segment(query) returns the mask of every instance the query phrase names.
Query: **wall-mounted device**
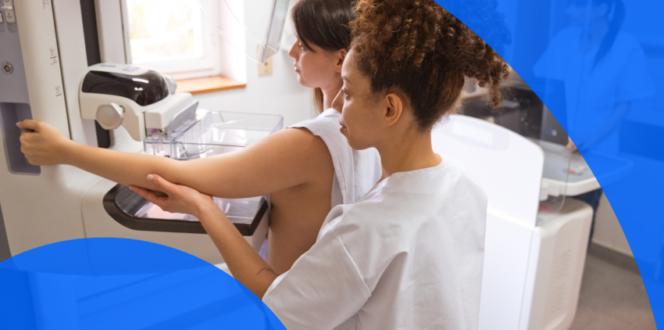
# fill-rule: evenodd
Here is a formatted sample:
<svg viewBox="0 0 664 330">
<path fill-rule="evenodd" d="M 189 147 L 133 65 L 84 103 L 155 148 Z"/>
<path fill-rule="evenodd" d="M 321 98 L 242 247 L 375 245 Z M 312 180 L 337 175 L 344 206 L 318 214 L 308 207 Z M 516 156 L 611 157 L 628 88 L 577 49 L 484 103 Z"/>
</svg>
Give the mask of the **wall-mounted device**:
<svg viewBox="0 0 664 330">
<path fill-rule="evenodd" d="M 190 94 L 177 94 L 172 80 L 151 69 L 132 65 L 103 63 L 87 66 L 89 55 L 101 47 L 101 58 L 108 56 L 109 44 L 96 45 L 83 28 L 81 9 L 81 0 L 25 1 L 2 0 L 2 19 L 0 23 L 0 123 L 0 147 L 0 204 L 6 237 L 0 237 L 0 245 L 8 246 L 11 256 L 53 242 L 86 237 L 122 237 L 150 241 L 179 249 L 216 264 L 224 262 L 218 251 L 197 220 L 191 216 L 167 213 L 136 195 L 125 187 L 70 166 L 32 166 L 20 151 L 20 131 L 14 123 L 29 117 L 46 122 L 74 141 L 97 147 L 97 123 L 111 134 L 111 149 L 132 152 L 142 152 L 186 161 L 242 148 L 280 129 L 283 125 L 282 116 L 210 112 L 200 109 Z M 263 243 L 267 229 L 268 204 L 262 196 L 254 198 L 216 201 L 256 250 Z M 104 29 L 99 35 L 103 43 L 111 40 Z"/>
</svg>

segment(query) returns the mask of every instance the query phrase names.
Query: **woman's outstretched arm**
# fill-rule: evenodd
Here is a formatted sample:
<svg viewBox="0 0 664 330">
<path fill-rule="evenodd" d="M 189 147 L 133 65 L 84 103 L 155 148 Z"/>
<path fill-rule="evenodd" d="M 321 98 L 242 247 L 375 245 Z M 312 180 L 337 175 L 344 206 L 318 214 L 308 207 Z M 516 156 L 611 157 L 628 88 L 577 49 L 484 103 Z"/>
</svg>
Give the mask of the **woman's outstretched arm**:
<svg viewBox="0 0 664 330">
<path fill-rule="evenodd" d="M 35 165 L 51 165 L 64 164 L 71 165 L 121 184 L 137 186 L 160 192 L 159 187 L 146 180 L 147 174 L 157 174 L 171 182 L 191 187 L 203 193 L 219 197 L 232 198 L 252 197 L 271 193 L 313 181 L 320 175 L 322 169 L 334 168 L 326 144 L 307 130 L 301 129 L 289 129 L 278 132 L 242 150 L 213 157 L 188 161 L 179 161 L 163 157 L 117 151 L 87 146 L 71 141 L 50 125 L 32 120 L 26 120 L 16 124 L 24 130 L 21 138 L 22 150 L 29 162 Z"/>
</svg>

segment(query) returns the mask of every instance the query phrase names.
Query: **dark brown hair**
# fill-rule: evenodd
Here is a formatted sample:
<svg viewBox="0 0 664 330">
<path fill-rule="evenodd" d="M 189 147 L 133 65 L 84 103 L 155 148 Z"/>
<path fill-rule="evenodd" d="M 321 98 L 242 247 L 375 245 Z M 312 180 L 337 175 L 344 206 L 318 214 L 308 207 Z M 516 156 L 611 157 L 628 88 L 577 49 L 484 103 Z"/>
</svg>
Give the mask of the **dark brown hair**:
<svg viewBox="0 0 664 330">
<path fill-rule="evenodd" d="M 405 94 L 417 120 L 418 128 L 423 131 L 428 130 L 446 114 L 456 109 L 466 77 L 476 78 L 481 87 L 491 87 L 494 108 L 501 105 L 500 83 L 509 75 L 509 67 L 495 51 L 473 32 L 446 10 L 432 0 L 359 0 L 357 6 L 357 19 L 351 23 L 353 39 L 354 58 L 361 72 L 370 79 L 372 93 L 386 93 L 398 91 Z"/>
<path fill-rule="evenodd" d="M 349 49 L 351 44 L 351 33 L 349 24 L 355 17 L 354 4 L 354 0 L 302 0 L 296 4 L 292 10 L 292 15 L 295 28 L 298 37 L 306 48 L 312 52 L 311 43 L 327 51 L 336 51 L 342 49 Z M 318 112 L 322 112 L 323 108 L 323 94 L 321 88 L 314 88 L 314 102 Z"/>
</svg>

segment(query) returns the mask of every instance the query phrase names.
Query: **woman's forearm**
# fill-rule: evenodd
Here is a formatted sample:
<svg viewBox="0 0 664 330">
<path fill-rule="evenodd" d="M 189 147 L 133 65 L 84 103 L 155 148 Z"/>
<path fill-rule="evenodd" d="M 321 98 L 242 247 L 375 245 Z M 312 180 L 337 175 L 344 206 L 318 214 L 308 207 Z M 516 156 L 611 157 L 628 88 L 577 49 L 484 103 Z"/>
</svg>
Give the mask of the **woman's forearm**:
<svg viewBox="0 0 664 330">
<path fill-rule="evenodd" d="M 276 278 L 276 274 L 262 258 L 258 255 L 230 221 L 219 209 L 214 203 L 208 203 L 198 214 L 197 216 L 223 257 L 234 278 L 244 285 L 261 299 L 269 287 Z"/>
<path fill-rule="evenodd" d="M 204 227 L 226 262 L 234 277 L 259 297 L 263 296 L 277 276 L 268 265 L 253 249 L 236 228 L 214 202 L 211 196 L 199 192 L 187 186 L 173 184 L 160 176 L 151 174 L 145 178 L 166 195 L 160 196 L 141 187 L 129 187 L 136 193 L 168 212 L 187 213 L 196 216 Z"/>
<path fill-rule="evenodd" d="M 307 131 L 297 130 L 286 130 L 275 134 L 247 148 L 213 157 L 182 161 L 163 157 L 98 148 L 79 144 L 69 140 L 58 146 L 57 162 L 74 166 L 124 185 L 133 185 L 157 191 L 158 189 L 146 180 L 147 174 L 157 174 L 170 182 L 190 187 L 205 194 L 225 198 L 243 198 L 265 195 L 309 182 L 323 173 L 333 173 L 333 165 L 328 149 L 322 140 Z"/>
<path fill-rule="evenodd" d="M 71 165 L 118 183 L 129 186 L 133 185 L 152 190 L 159 191 L 155 186 L 146 180 L 147 175 L 153 173 L 158 174 L 170 181 L 174 182 L 178 182 L 180 178 L 178 161 L 169 158 L 135 153 L 124 152 L 113 150 L 98 148 L 71 142 L 64 149 L 64 160 L 65 164 Z"/>
<path fill-rule="evenodd" d="M 223 198 L 242 198 L 259 196 L 280 191 L 317 180 L 324 176 L 331 181 L 334 171 L 332 159 L 325 143 L 318 137 L 307 131 L 296 129 L 288 129 L 276 133 L 245 148 L 216 156 L 180 162 L 178 176 L 164 178 L 172 182 L 191 187 L 202 193 Z"/>
</svg>

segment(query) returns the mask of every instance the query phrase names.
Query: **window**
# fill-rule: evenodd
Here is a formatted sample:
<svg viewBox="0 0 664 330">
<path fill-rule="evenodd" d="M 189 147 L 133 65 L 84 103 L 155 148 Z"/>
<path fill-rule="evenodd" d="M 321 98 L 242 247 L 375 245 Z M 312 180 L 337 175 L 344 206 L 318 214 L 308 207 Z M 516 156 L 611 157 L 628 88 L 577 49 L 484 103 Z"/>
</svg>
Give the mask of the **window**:
<svg viewBox="0 0 664 330">
<path fill-rule="evenodd" d="M 126 0 L 129 30 L 131 62 L 135 64 L 148 66 L 179 79 L 209 76 L 219 74 L 221 70 L 220 59 L 220 38 L 203 16 L 199 7 L 197 0 Z M 216 1 L 210 0 L 200 0 L 207 12 L 218 12 Z"/>
</svg>

